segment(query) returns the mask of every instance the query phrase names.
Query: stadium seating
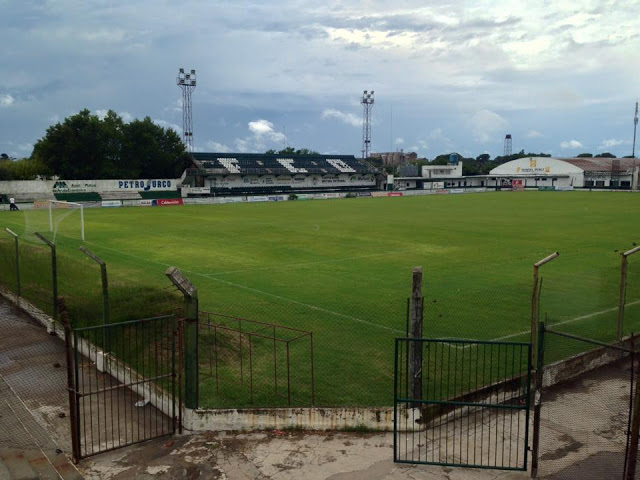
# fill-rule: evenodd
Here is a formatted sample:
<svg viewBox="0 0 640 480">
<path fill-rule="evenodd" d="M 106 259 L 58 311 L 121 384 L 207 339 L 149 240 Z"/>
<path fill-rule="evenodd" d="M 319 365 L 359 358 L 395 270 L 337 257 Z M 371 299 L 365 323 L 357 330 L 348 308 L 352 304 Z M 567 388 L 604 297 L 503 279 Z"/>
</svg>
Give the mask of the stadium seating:
<svg viewBox="0 0 640 480">
<path fill-rule="evenodd" d="M 340 155 L 336 156 L 315 155 L 295 156 L 251 154 L 227 154 L 205 153 L 192 153 L 194 160 L 198 167 L 211 173 L 272 175 L 312 174 L 369 173 L 376 173 L 375 169 L 353 156 Z"/>
</svg>

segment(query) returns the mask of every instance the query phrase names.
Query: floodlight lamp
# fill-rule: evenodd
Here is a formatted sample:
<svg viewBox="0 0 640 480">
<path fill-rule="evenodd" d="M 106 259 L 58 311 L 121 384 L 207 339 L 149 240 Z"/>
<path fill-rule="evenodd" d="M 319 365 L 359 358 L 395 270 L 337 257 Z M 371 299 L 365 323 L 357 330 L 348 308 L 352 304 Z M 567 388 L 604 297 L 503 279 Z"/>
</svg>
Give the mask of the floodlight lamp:
<svg viewBox="0 0 640 480">
<path fill-rule="evenodd" d="M 179 71 L 179 73 L 184 74 L 184 68 L 180 68 Z"/>
<path fill-rule="evenodd" d="M 367 90 L 364 90 L 363 94 L 364 93 L 365 96 L 367 94 Z"/>
<path fill-rule="evenodd" d="M 192 69 L 191 72 L 192 75 L 195 75 L 196 72 L 195 69 Z"/>
<path fill-rule="evenodd" d="M 374 95 L 374 91 L 372 90 L 371 92 L 371 96 L 373 96 Z"/>
</svg>

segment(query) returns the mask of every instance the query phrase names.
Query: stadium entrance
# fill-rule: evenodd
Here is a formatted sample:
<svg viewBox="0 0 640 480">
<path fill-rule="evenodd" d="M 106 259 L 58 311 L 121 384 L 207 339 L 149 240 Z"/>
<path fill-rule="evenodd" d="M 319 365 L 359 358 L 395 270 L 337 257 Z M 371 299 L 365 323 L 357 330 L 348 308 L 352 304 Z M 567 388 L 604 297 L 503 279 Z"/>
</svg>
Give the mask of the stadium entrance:
<svg viewBox="0 0 640 480">
<path fill-rule="evenodd" d="M 531 368 L 531 345 L 527 343 L 442 339 L 425 339 L 397 338 L 395 348 L 394 427 L 394 462 L 401 463 L 527 471 Z"/>
</svg>

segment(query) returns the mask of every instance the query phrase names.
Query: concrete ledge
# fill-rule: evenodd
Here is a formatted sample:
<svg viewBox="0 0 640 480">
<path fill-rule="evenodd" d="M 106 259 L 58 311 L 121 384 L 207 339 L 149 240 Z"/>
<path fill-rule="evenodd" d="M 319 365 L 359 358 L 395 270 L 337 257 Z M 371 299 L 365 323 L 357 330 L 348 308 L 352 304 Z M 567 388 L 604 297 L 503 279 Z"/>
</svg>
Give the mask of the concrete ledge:
<svg viewBox="0 0 640 480">
<path fill-rule="evenodd" d="M 281 429 L 340 430 L 350 430 L 367 429 L 383 431 L 393 431 L 393 423 L 394 411 L 393 407 L 341 407 L 327 408 L 314 407 L 308 408 L 218 409 L 185 409 L 183 420 L 184 427 L 193 431 L 239 431 Z"/>
<path fill-rule="evenodd" d="M 548 387 L 577 377 L 585 373 L 616 361 L 628 355 L 627 353 L 607 347 L 598 347 L 590 351 L 581 353 L 545 366 L 543 380 L 543 387 Z M 640 334 L 623 338 L 617 345 L 631 350 L 632 344 L 637 344 Z M 554 338 L 552 334 L 547 334 L 548 338 Z M 571 340 L 577 342 L 579 340 Z"/>
</svg>

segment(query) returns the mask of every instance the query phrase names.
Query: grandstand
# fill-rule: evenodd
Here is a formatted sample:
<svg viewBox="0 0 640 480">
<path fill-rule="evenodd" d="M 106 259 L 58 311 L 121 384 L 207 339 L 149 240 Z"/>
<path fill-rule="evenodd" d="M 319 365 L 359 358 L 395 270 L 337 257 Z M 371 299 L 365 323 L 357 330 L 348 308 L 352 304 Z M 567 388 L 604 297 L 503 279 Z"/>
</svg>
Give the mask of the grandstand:
<svg viewBox="0 0 640 480">
<path fill-rule="evenodd" d="M 229 195 L 263 194 L 268 193 L 303 193 L 353 191 L 370 191 L 376 189 L 376 169 L 364 161 L 348 155 L 313 155 L 295 156 L 260 154 L 219 153 L 192 153 L 192 166 L 185 171 L 182 180 L 182 185 L 198 190 L 198 194 Z"/>
</svg>

